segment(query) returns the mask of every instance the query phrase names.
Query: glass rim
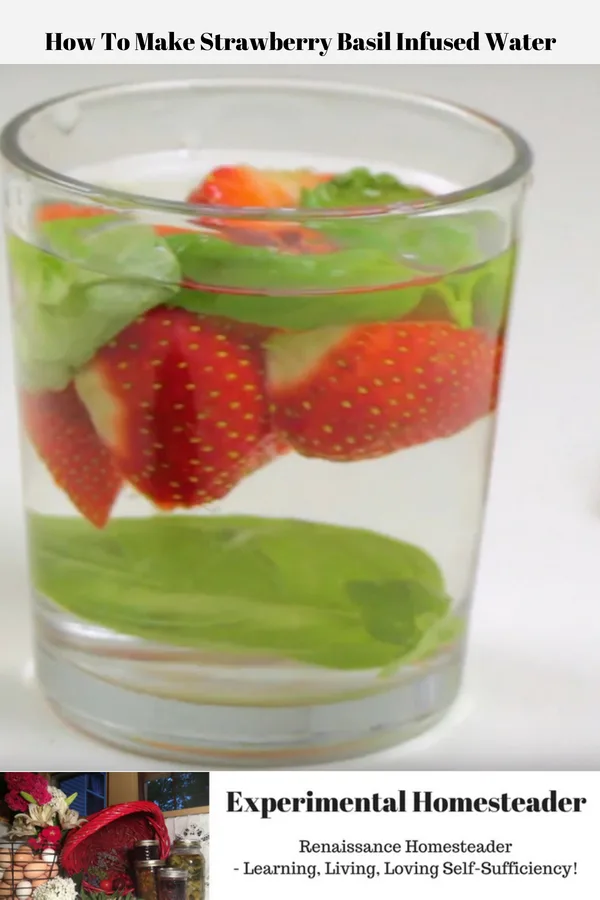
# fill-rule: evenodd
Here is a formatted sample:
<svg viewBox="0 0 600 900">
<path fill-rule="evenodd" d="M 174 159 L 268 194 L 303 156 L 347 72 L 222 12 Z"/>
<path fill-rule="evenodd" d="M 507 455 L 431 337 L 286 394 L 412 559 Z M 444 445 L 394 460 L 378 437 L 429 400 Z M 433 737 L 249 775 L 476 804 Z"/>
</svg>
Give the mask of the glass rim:
<svg viewBox="0 0 600 900">
<path fill-rule="evenodd" d="M 102 204 L 117 209 L 136 207 L 188 218 L 219 217 L 231 219 L 277 221 L 297 221 L 331 219 L 359 219 L 392 215 L 407 217 L 441 210 L 498 192 L 526 177 L 533 165 L 533 153 L 529 144 L 515 129 L 494 118 L 467 106 L 426 94 L 399 91 L 340 82 L 309 81 L 290 79 L 191 78 L 159 81 L 125 82 L 63 94 L 27 108 L 6 123 L 0 133 L 0 152 L 5 160 L 19 170 L 89 201 L 102 197 Z M 502 135 L 512 147 L 512 158 L 508 166 L 488 179 L 447 193 L 423 199 L 355 208 L 344 207 L 321 209 L 281 207 L 274 208 L 222 206 L 190 203 L 110 188 L 75 178 L 47 167 L 31 158 L 20 146 L 21 130 L 38 115 L 54 107 L 71 101 L 100 99 L 133 94 L 199 89 L 205 90 L 228 88 L 250 91 L 254 89 L 299 90 L 320 94 L 324 93 L 409 103 L 474 122 Z"/>
</svg>

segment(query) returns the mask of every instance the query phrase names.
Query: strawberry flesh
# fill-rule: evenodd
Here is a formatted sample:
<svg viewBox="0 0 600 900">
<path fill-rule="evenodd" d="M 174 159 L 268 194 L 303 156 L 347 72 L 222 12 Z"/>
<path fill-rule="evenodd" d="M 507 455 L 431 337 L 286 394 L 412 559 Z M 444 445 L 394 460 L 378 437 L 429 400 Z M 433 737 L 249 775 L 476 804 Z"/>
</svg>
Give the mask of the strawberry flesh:
<svg viewBox="0 0 600 900">
<path fill-rule="evenodd" d="M 288 171 L 260 170 L 250 166 L 223 166 L 213 170 L 190 195 L 188 199 L 192 203 L 222 206 L 271 208 L 292 208 L 298 205 L 301 197 L 302 190 L 314 188 L 319 184 L 330 179 L 330 175 L 315 173 L 308 170 Z"/>
<path fill-rule="evenodd" d="M 76 380 L 77 390 L 89 412 L 97 430 L 110 449 L 123 476 L 160 509 L 191 508 L 222 498 L 244 477 L 269 461 L 275 453 L 264 387 L 264 366 L 260 342 L 261 330 L 241 330 L 232 323 L 201 317 L 182 309 L 158 307 L 140 317 L 100 351 Z"/>
<path fill-rule="evenodd" d="M 492 411 L 496 403 L 499 357 L 498 345 L 479 329 L 462 330 L 447 322 L 396 322 L 349 328 L 324 328 L 317 331 L 273 336 L 267 343 L 267 381 L 275 425 L 297 452 L 306 456 L 338 461 L 355 461 L 383 456 L 405 448 L 455 434 Z"/>
<path fill-rule="evenodd" d="M 71 384 L 64 391 L 33 393 L 22 391 L 20 398 L 22 420 L 26 434 L 49 471 L 58 487 L 66 493 L 76 508 L 96 527 L 101 528 L 105 525 L 121 488 L 122 479 L 114 465 L 110 454 L 99 438 L 86 409 Z"/>
<path fill-rule="evenodd" d="M 46 204 L 38 208 L 36 215 L 37 221 L 41 223 L 50 221 L 74 218 L 83 218 L 98 217 L 115 214 L 109 210 L 99 207 L 87 206 L 65 203 L 54 203 L 52 204 Z"/>
<path fill-rule="evenodd" d="M 242 208 L 293 208 L 299 205 L 302 192 L 330 179 L 331 175 L 316 173 L 307 170 L 287 171 L 260 170 L 249 166 L 224 166 L 213 170 L 188 197 L 188 202 L 214 206 L 228 206 Z M 234 242 L 249 245 L 276 247 L 286 252 L 298 254 L 307 253 L 318 254 L 332 252 L 333 245 L 316 232 L 293 223 L 285 222 L 278 223 L 205 217 L 199 221 L 204 226 L 221 230 Z"/>
</svg>

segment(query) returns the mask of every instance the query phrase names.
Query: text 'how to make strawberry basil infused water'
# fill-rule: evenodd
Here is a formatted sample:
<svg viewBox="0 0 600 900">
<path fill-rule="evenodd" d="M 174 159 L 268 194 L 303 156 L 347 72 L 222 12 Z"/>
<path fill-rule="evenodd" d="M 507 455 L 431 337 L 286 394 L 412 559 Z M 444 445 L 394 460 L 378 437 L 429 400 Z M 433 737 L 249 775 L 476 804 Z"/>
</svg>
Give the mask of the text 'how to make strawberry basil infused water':
<svg viewBox="0 0 600 900">
<path fill-rule="evenodd" d="M 339 86 L 205 80 L 107 88 L 49 102 L 14 119 L 2 133 L 17 380 L 24 446 L 23 464 L 31 581 L 35 602 L 38 677 L 50 702 L 66 721 L 119 746 L 173 759 L 239 766 L 291 765 L 335 760 L 395 744 L 425 729 L 447 711 L 459 689 L 469 608 L 479 549 L 522 204 L 531 164 L 529 147 L 513 130 L 476 113 L 427 98 Z"/>
</svg>

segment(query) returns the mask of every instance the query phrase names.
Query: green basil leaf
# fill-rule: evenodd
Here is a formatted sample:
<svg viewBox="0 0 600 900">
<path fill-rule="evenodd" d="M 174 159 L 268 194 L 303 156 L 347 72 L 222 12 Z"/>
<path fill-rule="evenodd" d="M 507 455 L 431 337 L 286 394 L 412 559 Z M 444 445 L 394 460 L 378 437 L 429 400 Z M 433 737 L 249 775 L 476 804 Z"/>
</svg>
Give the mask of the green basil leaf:
<svg viewBox="0 0 600 900">
<path fill-rule="evenodd" d="M 346 586 L 350 599 L 357 604 L 366 629 L 377 640 L 394 645 L 401 649 L 403 655 L 413 652 L 421 641 L 423 634 L 427 633 L 447 611 L 448 601 L 439 591 L 430 589 L 417 581 L 407 580 L 395 580 L 378 582 L 351 582 Z"/>
<path fill-rule="evenodd" d="M 499 256 L 482 266 L 448 276 L 444 281 L 446 289 L 445 300 L 455 322 L 461 327 L 481 327 L 492 333 L 497 333 L 503 329 L 507 317 L 512 289 L 517 249 L 513 246 Z"/>
<path fill-rule="evenodd" d="M 12 235 L 8 243 L 13 289 L 16 357 L 19 380 L 28 390 L 60 390 L 69 382 L 78 369 L 92 357 L 96 351 L 143 312 L 172 298 L 178 290 L 180 271 L 176 257 L 161 238 L 148 226 L 128 223 L 96 228 L 96 218 L 50 222 L 45 224 L 43 232 L 59 256 L 31 245 Z M 101 217 L 104 226 L 109 217 Z"/>
<path fill-rule="evenodd" d="M 423 294 L 423 286 L 407 286 L 400 289 L 370 291 L 349 294 L 339 293 L 330 295 L 308 294 L 297 296 L 273 296 L 224 294 L 187 290 L 183 290 L 172 300 L 172 304 L 200 314 L 226 317 L 242 322 L 289 330 L 309 330 L 326 326 L 400 319 L 418 305 Z"/>
<path fill-rule="evenodd" d="M 318 209 L 374 207 L 425 199 L 431 196 L 428 192 L 418 187 L 405 185 L 394 176 L 386 173 L 373 173 L 366 169 L 360 168 L 340 175 L 311 189 L 303 190 L 300 206 L 304 208 Z M 386 215 L 379 215 L 310 220 L 305 222 L 306 227 L 319 231 L 342 248 L 377 249 L 395 255 L 398 250 L 400 238 L 405 226 L 405 218 L 398 214 L 391 213 Z"/>
<path fill-rule="evenodd" d="M 227 317 L 241 321 L 273 327 L 303 330 L 329 325 L 402 318 L 419 303 L 423 290 L 423 284 L 414 284 L 415 273 L 404 264 L 396 262 L 377 250 L 354 250 L 315 256 L 301 256 L 282 254 L 272 249 L 238 246 L 204 234 L 172 235 L 166 240 L 177 255 L 184 279 L 198 283 L 200 288 L 182 290 L 174 300 L 173 304 L 199 313 Z M 201 285 L 223 287 L 223 292 L 203 291 Z M 243 289 L 246 293 L 228 293 L 226 288 Z M 399 283 L 403 287 L 385 288 Z"/>
<path fill-rule="evenodd" d="M 313 291 L 317 293 L 361 287 L 384 287 L 415 278 L 415 271 L 405 264 L 394 260 L 381 251 L 369 249 L 341 251 L 329 254 L 301 255 L 281 253 L 274 248 L 247 246 L 231 243 L 207 234 L 197 233 L 169 235 L 164 239 L 178 259 L 183 277 L 202 286 L 243 289 L 249 292 L 256 290 L 271 293 Z"/>
<path fill-rule="evenodd" d="M 428 632 L 451 612 L 441 573 L 433 559 L 417 547 L 364 530 L 290 520 L 247 517 L 180 516 L 114 520 L 102 533 L 78 519 L 30 515 L 29 536 L 35 588 L 73 614 L 120 632 L 174 645 L 287 659 L 334 669 L 380 668 L 398 662 L 420 645 Z M 370 599 L 377 609 L 371 616 L 368 609 Z"/>
<path fill-rule="evenodd" d="M 344 207 L 379 206 L 430 198 L 430 193 L 421 188 L 404 184 L 393 175 L 388 173 L 375 173 L 364 167 L 359 167 L 337 175 L 330 179 L 302 192 L 300 206 L 304 208 L 340 208 Z"/>
<path fill-rule="evenodd" d="M 299 287 L 296 293 L 231 293 L 184 289 L 173 299 L 173 304 L 204 315 L 222 316 L 243 322 L 290 330 L 308 330 L 331 325 L 345 325 L 401 319 L 419 309 L 421 304 L 429 305 L 432 298 L 442 317 L 449 315 L 458 327 L 469 328 L 476 325 L 496 331 L 500 320 L 504 321 L 512 282 L 512 258 L 515 252 L 511 249 L 499 257 L 479 266 L 442 277 L 421 274 L 416 280 L 414 271 L 392 266 L 395 276 L 402 275 L 403 285 L 389 289 L 353 291 L 344 288 L 344 284 L 359 286 L 369 280 L 370 264 L 377 258 L 377 272 L 385 269 L 378 251 L 358 251 L 336 255 L 349 261 L 347 267 L 337 269 L 333 274 L 316 266 L 298 267 L 297 271 L 304 276 L 304 294 Z M 306 283 L 326 282 L 329 277 L 329 285 L 337 279 L 340 283 L 337 291 L 330 294 L 306 290 Z"/>
<path fill-rule="evenodd" d="M 488 211 L 470 211 L 457 214 L 440 213 L 411 216 L 394 213 L 364 217 L 309 221 L 305 225 L 325 234 L 343 247 L 379 248 L 417 271 L 438 271 L 446 273 L 465 266 L 474 266 L 499 253 L 505 245 L 505 226 L 497 215 Z M 356 169 L 303 192 L 301 203 L 303 207 L 318 209 L 387 205 L 431 198 L 432 194 L 418 187 L 405 185 L 390 174 L 375 174 L 366 169 Z"/>
</svg>

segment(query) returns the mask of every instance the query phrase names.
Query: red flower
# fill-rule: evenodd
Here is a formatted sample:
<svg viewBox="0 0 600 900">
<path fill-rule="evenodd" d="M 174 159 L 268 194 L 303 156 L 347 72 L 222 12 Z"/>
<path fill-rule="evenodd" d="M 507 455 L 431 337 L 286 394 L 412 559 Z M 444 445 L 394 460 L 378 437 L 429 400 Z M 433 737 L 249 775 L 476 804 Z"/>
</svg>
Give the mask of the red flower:
<svg viewBox="0 0 600 900">
<path fill-rule="evenodd" d="M 57 826 L 49 826 L 42 829 L 39 836 L 45 841 L 47 845 L 56 846 L 61 840 L 62 834 L 61 829 Z"/>
<path fill-rule="evenodd" d="M 39 805 L 43 806 L 47 804 L 52 800 L 52 796 L 48 790 L 47 785 L 42 787 L 37 787 L 33 790 L 29 792 L 34 799 Z"/>
<path fill-rule="evenodd" d="M 44 805 L 48 803 L 52 800 L 52 796 L 48 788 L 48 782 L 41 776 L 34 775 L 32 778 L 29 789 L 24 789 L 33 796 L 35 801 L 40 805 Z"/>
<path fill-rule="evenodd" d="M 39 850 L 44 849 L 45 843 L 40 836 L 34 837 L 28 839 L 27 843 L 34 849 Z"/>
<path fill-rule="evenodd" d="M 8 792 L 5 796 L 5 801 L 9 808 L 17 812 L 28 812 L 28 802 L 22 797 L 18 791 L 13 789 Z"/>
<path fill-rule="evenodd" d="M 50 802 L 52 797 L 48 789 L 48 781 L 40 775 L 34 773 L 20 772 L 16 773 L 5 773 L 5 779 L 10 793 L 19 793 L 24 792 L 30 794 L 38 804 L 43 805 Z M 19 811 L 26 811 L 26 807 L 18 806 Z M 10 807 L 16 810 L 17 807 Z"/>
<path fill-rule="evenodd" d="M 4 775 L 6 783 L 10 790 L 18 791 L 26 789 L 26 785 L 28 785 L 33 777 L 32 773 L 20 772 L 14 773 L 6 773 Z"/>
<path fill-rule="evenodd" d="M 7 787 L 11 790 L 16 789 L 16 783 L 17 785 L 16 779 L 20 779 L 24 773 L 4 773 L 4 777 Z"/>
</svg>

